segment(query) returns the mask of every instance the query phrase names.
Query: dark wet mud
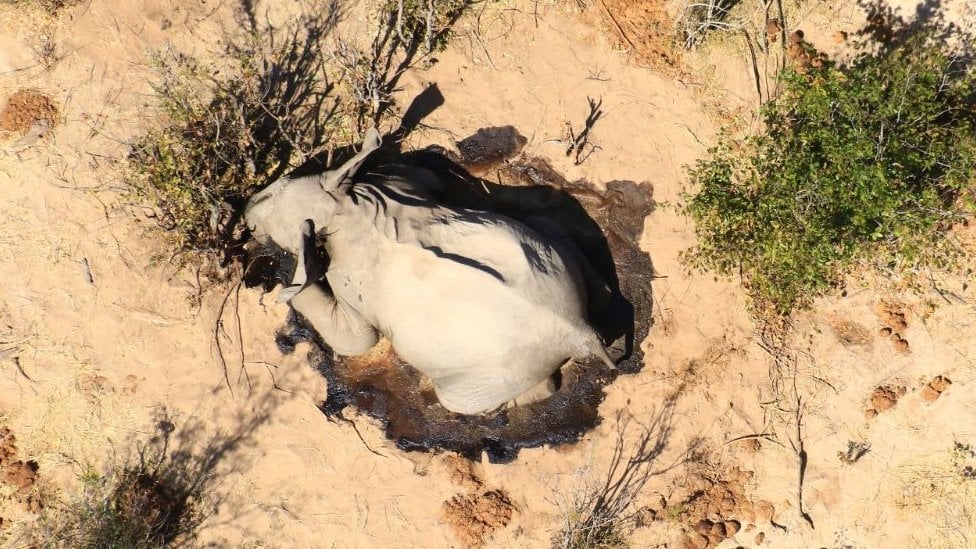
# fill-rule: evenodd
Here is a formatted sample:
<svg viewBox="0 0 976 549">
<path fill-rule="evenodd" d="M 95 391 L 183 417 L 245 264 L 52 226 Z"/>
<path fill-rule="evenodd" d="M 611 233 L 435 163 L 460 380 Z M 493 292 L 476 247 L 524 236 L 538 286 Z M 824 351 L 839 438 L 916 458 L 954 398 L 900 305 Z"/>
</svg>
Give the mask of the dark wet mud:
<svg viewBox="0 0 976 549">
<path fill-rule="evenodd" d="M 439 405 L 430 381 L 399 358 L 384 341 L 363 357 L 338 357 L 296 316 L 276 337 L 282 352 L 289 352 L 300 340 L 314 343 L 308 359 L 328 380 L 328 392 L 320 408 L 330 417 L 352 406 L 383 422 L 387 436 L 404 450 L 445 449 L 478 460 L 484 451 L 492 463 L 513 461 L 521 448 L 571 443 L 599 423 L 598 407 L 604 396 L 603 389 L 617 377 L 638 371 L 642 365 L 641 343 L 648 334 L 652 316 L 651 280 L 653 269 L 649 256 L 638 248 L 646 217 L 654 207 L 650 184 L 613 180 L 601 191 L 584 181 L 568 182 L 541 160 L 518 155 L 526 140 L 511 127 L 484 129 L 457 144 L 458 152 L 434 148 L 377 158 L 368 167 L 368 173 L 381 177 L 385 168 L 394 162 L 427 168 L 436 173 L 444 183 L 442 200 L 449 205 L 499 212 L 534 226 L 549 227 L 553 237 L 570 241 L 614 291 L 609 303 L 591 303 L 590 321 L 600 332 L 619 368 L 612 371 L 596 360 L 570 366 L 557 373 L 559 390 L 548 400 L 473 417 L 452 413 Z M 259 258 L 250 285 L 274 285 L 268 272 L 290 281 L 291 258 L 271 253 Z M 473 170 L 484 177 L 470 175 Z"/>
</svg>

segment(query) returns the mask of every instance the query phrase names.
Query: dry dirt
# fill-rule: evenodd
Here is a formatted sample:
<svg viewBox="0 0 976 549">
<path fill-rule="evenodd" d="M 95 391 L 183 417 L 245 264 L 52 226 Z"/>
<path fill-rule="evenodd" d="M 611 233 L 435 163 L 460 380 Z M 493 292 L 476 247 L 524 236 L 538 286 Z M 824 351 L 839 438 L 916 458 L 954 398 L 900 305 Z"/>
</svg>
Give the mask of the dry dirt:
<svg viewBox="0 0 976 549">
<path fill-rule="evenodd" d="M 877 313 L 882 325 L 879 331 L 879 335 L 890 340 L 894 348 L 899 352 L 905 353 L 909 352 L 909 345 L 907 340 L 903 336 L 908 327 L 906 312 L 902 305 L 885 301 L 881 301 L 877 306 Z"/>
<path fill-rule="evenodd" d="M 494 532 L 507 526 L 516 510 L 509 498 L 502 490 L 492 490 L 466 496 L 458 495 L 443 504 L 442 509 L 442 514 L 445 520 L 453 530 L 458 541 L 465 547 L 481 547 Z"/>
<path fill-rule="evenodd" d="M 628 52 L 634 62 L 663 72 L 675 72 L 680 63 L 680 50 L 675 44 L 673 19 L 669 11 L 669 3 L 664 0 L 595 0 L 590 3 L 602 18 L 604 27 L 614 46 Z"/>
<path fill-rule="evenodd" d="M 937 400 L 942 394 L 953 383 L 947 378 L 941 375 L 934 378 L 922 388 L 920 395 L 926 400 L 931 402 Z"/>
<path fill-rule="evenodd" d="M 0 427 L 0 476 L 0 509 L 4 509 L 4 514 L 10 511 L 9 506 L 15 506 L 15 512 L 22 511 L 35 513 L 40 510 L 42 505 L 37 493 L 33 489 L 38 478 L 39 464 L 35 461 L 18 459 L 19 452 L 13 432 L 7 427 Z M 0 516 L 0 531 L 6 521 Z"/>
<path fill-rule="evenodd" d="M 52 128 L 58 120 L 58 109 L 51 99 L 42 93 L 32 90 L 19 90 L 8 97 L 5 105 L 0 114 L 0 131 L 23 134 L 36 123 L 43 123 Z"/>
<path fill-rule="evenodd" d="M 52 496 L 68 499 L 82 492 L 83 464 L 100 466 L 118 449 L 132 447 L 150 435 L 159 410 L 167 411 L 177 432 L 199 423 L 194 441 L 225 444 L 214 469 L 220 505 L 200 531 L 199 544 L 217 547 L 451 547 L 482 543 L 494 547 L 550 547 L 569 513 L 574 494 L 600 484 L 615 455 L 644 439 L 649 474 L 634 503 L 641 525 L 628 536 L 633 547 L 965 547 L 972 544 L 976 492 L 970 448 L 975 444 L 976 290 L 964 276 L 933 273 L 938 289 L 918 295 L 868 275 L 847 282 L 847 292 L 824 297 L 796 319 L 785 358 L 770 356 L 758 334 L 739 283 L 687 271 L 679 255 L 694 243 L 694 228 L 674 207 L 657 207 L 636 229 L 653 265 L 653 326 L 645 341 L 643 370 L 614 380 L 597 410 L 604 421 L 573 445 L 530 447 L 507 465 L 402 450 L 384 436 L 385 425 L 353 410 L 331 421 L 320 412 L 327 382 L 307 364 L 308 344 L 282 355 L 274 338 L 287 319 L 287 308 L 255 290 L 232 291 L 224 318 L 217 318 L 227 288 L 168 261 L 170 249 L 126 195 L 120 173 L 131 143 L 157 120 L 148 53 L 162 48 L 218 58 L 220 34 L 236 25 L 231 2 L 89 0 L 63 7 L 56 16 L 21 4 L 0 3 L 0 103 L 22 90 L 37 90 L 57 106 L 52 138 L 14 146 L 15 135 L 0 135 L 0 414 L 18 442 L 2 483 L 12 493 L 39 471 Z M 486 4 L 459 22 L 454 39 L 431 68 L 405 72 L 395 99 L 401 109 L 433 82 L 446 98 L 403 147 L 407 149 L 437 144 L 449 149 L 480 128 L 514 126 L 525 139 L 523 154 L 543 160 L 569 181 L 585 180 L 602 189 L 615 181 L 638 181 L 659 204 L 677 204 L 689 186 L 683 167 L 701 157 L 725 124 L 750 125 L 758 102 L 749 51 L 739 33 L 720 35 L 691 54 L 675 55 L 662 46 L 674 5 L 591 0 L 581 19 L 577 2 L 504 0 Z M 811 1 L 787 6 L 785 33 L 803 28 L 805 42 L 831 56 L 845 51 L 834 35 L 854 32 L 864 19 L 851 2 Z M 14 500 L 0 502 L 1 544 L 16 545 L 32 528 L 32 514 Z M 588 135 L 592 153 L 583 161 L 567 156 L 567 124 L 579 136 L 590 99 L 601 99 L 604 113 Z M 347 36 L 368 36 L 372 23 L 353 2 L 341 31 Z M 51 29 L 61 56 L 51 65 L 38 58 L 36 38 Z M 275 21 L 294 14 L 300 3 L 261 3 Z M 213 341 L 217 322 L 228 365 L 229 387 Z M 753 36 L 764 36 L 765 21 L 746 5 Z M 945 3 L 958 22 L 969 21 L 964 1 Z M 642 427 L 621 433 L 612 418 L 621 416 Z M 976 231 L 971 224 L 956 235 L 972 243 Z M 763 95 L 775 84 L 770 75 L 762 75 Z M 909 14 L 915 3 L 897 1 Z"/>
</svg>

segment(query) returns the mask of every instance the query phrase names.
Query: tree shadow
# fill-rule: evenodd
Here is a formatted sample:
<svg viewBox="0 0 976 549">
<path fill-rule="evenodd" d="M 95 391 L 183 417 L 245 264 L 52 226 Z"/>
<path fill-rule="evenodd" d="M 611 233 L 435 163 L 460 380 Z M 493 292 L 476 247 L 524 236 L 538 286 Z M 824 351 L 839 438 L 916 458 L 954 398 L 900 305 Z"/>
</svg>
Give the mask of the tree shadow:
<svg viewBox="0 0 976 549">
<path fill-rule="evenodd" d="M 232 430 L 215 432 L 202 420 L 191 418 L 178 424 L 178 419 L 165 408 L 159 409 L 153 422 L 152 435 L 146 440 L 132 439 L 98 468 L 86 465 L 79 475 L 85 486 L 82 496 L 61 506 L 46 510 L 29 542 L 47 547 L 129 547 L 138 548 L 161 547 L 194 547 L 201 528 L 217 526 L 214 517 L 225 496 L 220 492 L 218 466 L 230 459 L 235 459 L 234 471 L 250 467 L 235 454 L 241 447 L 253 443 L 256 430 L 268 420 L 279 399 L 270 392 L 238 417 Z"/>
<path fill-rule="evenodd" d="M 342 102 L 336 91 L 336 82 L 330 79 L 325 52 L 328 47 L 327 40 L 344 14 L 338 2 L 324 1 L 315 4 L 316 9 L 283 28 L 274 28 L 269 21 L 260 22 L 253 1 L 242 0 L 237 15 L 239 25 L 246 30 L 243 39 L 228 40 L 225 47 L 227 56 L 239 63 L 242 77 L 237 79 L 213 79 L 216 95 L 209 108 L 219 114 L 217 118 L 246 129 L 237 137 L 240 142 L 229 154 L 216 154 L 217 178 L 221 171 L 238 173 L 250 178 L 257 176 L 268 182 L 279 179 L 292 169 L 296 160 L 302 165 L 327 146 L 340 116 Z M 216 225 L 221 231 L 221 240 L 226 241 L 224 264 L 239 255 L 244 238 L 233 238 L 239 228 L 246 200 L 257 189 L 247 188 L 222 197 L 229 207 Z M 220 124 L 216 124 L 214 139 L 233 137 L 220 135 Z"/>
<path fill-rule="evenodd" d="M 357 104 L 357 120 L 360 131 L 368 125 L 379 125 L 394 104 L 392 97 L 398 87 L 400 79 L 405 72 L 431 56 L 443 46 L 453 27 L 468 8 L 477 3 L 477 0 L 444 0 L 439 3 L 388 2 L 382 16 L 378 30 L 371 43 L 367 61 L 366 78 L 356 79 L 359 90 L 359 100 Z"/>
<path fill-rule="evenodd" d="M 913 15 L 904 15 L 900 7 L 893 6 L 882 0 L 857 0 L 856 5 L 864 11 L 867 23 L 856 33 L 863 45 L 877 44 L 881 49 L 881 53 L 893 51 L 903 47 L 919 34 L 929 34 L 928 38 L 949 47 L 954 53 L 954 61 L 963 71 L 971 66 L 976 52 L 976 37 L 956 22 L 947 18 L 943 0 L 923 0 L 916 4 Z"/>
<path fill-rule="evenodd" d="M 584 478 L 565 506 L 563 528 L 554 540 L 554 546 L 565 548 L 610 547 L 625 542 L 627 537 L 642 521 L 636 503 L 646 485 L 652 478 L 666 473 L 690 460 L 701 443 L 699 438 L 692 439 L 685 450 L 671 462 L 661 465 L 659 460 L 668 447 L 673 430 L 676 403 L 683 390 L 683 385 L 662 402 L 647 424 L 640 424 L 637 438 L 629 442 L 632 418 L 624 416 L 622 410 L 616 416 L 616 438 L 611 456 L 604 474 L 596 479 Z"/>
</svg>

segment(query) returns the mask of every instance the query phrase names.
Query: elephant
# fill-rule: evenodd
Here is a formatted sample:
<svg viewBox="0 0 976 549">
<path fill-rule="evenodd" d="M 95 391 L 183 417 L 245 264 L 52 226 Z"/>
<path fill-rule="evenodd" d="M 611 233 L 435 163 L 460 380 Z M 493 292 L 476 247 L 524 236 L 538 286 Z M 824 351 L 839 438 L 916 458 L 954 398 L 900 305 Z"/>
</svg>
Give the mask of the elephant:
<svg viewBox="0 0 976 549">
<path fill-rule="evenodd" d="M 552 373 L 574 360 L 598 359 L 611 368 L 615 366 L 598 334 L 587 320 L 588 293 L 610 291 L 577 250 L 544 222 L 518 221 L 502 214 L 450 206 L 437 199 L 442 184 L 433 172 L 411 166 L 395 166 L 380 174 L 356 175 L 366 158 L 383 144 L 377 129 L 369 129 L 359 153 L 338 168 L 318 175 L 279 179 L 251 197 L 245 208 L 244 221 L 258 242 L 275 245 L 296 256 L 297 266 L 291 285 L 280 292 L 278 300 L 288 302 L 337 354 L 347 356 L 363 355 L 384 336 L 402 359 L 431 379 L 437 399 L 446 409 L 461 414 L 478 414 L 546 398 L 553 394 Z"/>
</svg>

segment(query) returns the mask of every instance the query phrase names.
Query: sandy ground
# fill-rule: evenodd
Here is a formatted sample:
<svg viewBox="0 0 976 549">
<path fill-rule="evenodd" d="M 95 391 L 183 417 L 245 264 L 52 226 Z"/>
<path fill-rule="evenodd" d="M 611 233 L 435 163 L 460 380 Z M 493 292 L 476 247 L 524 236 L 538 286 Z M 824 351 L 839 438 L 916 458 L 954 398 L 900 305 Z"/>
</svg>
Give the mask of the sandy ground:
<svg viewBox="0 0 976 549">
<path fill-rule="evenodd" d="M 349 414 L 355 425 L 328 421 L 315 406 L 324 398 L 325 381 L 305 363 L 303 349 L 282 356 L 272 338 L 288 311 L 250 289 L 231 295 L 241 321 L 224 316 L 229 363 L 244 364 L 251 386 L 232 369 L 229 390 L 212 340 L 225 287 L 200 292 L 196 273 L 171 266 L 165 246 L 139 209 L 122 198 L 118 170 L 131 140 L 152 123 L 147 51 L 169 45 L 181 51 L 211 52 L 221 28 L 232 20 L 229 3 L 151 0 L 142 3 L 90 0 L 51 17 L 24 7 L 0 4 L 0 99 L 27 87 L 51 96 L 61 117 L 52 133 L 27 147 L 8 134 L 0 144 L 0 422 L 16 435 L 19 458 L 39 465 L 32 490 L 57 498 L 79 493 L 81 473 L 124 458 L 134 442 L 148 438 L 163 410 L 179 431 L 192 433 L 198 445 L 220 440 L 232 448 L 216 465 L 220 506 L 201 531 L 200 543 L 224 547 L 459 547 L 482 538 L 492 547 L 547 547 L 560 528 L 573 492 L 602 479 L 616 447 L 628 452 L 644 431 L 661 444 L 637 502 L 648 521 L 632 535 L 634 547 L 683 547 L 699 520 L 722 518 L 730 536 L 719 547 L 970 547 L 976 544 L 976 483 L 961 473 L 976 460 L 954 444 L 975 445 L 976 292 L 961 278 L 939 277 L 946 296 L 902 292 L 869 277 L 852 281 L 845 295 L 826 298 L 798 319 L 792 342 L 796 359 L 777 363 L 759 345 L 742 290 L 733 282 L 685 272 L 678 254 L 693 244 L 693 227 L 671 207 L 660 207 L 647 219 L 642 243 L 654 262 L 656 322 L 646 343 L 646 366 L 640 374 L 621 377 L 607 389 L 602 425 L 571 447 L 526 449 L 512 465 L 472 464 L 448 454 L 403 453 L 386 440 L 373 420 Z M 686 57 L 682 65 L 663 68 L 628 54 L 616 32 L 631 28 L 591 10 L 581 18 L 575 3 L 503 2 L 461 22 L 456 38 L 431 69 L 407 73 L 399 98 L 404 105 L 428 83 L 437 83 L 446 100 L 409 145 L 450 144 L 482 127 L 514 124 L 528 139 L 526 153 L 544 158 L 569 179 L 640 181 L 661 204 L 675 204 L 687 186 L 682 167 L 700 157 L 724 123 L 749 120 L 758 102 L 745 47 L 730 36 Z M 818 47 L 834 52 L 833 32 L 855 28 L 859 14 L 845 2 L 813 2 L 790 15 Z M 578 129 L 587 115 L 587 97 L 602 98 L 605 114 L 590 138 L 599 149 L 579 166 L 564 155 L 567 124 Z M 8 488 L 0 505 L 4 542 L 16 547 L 31 515 Z M 801 502 L 798 486 L 801 447 L 807 457 Z M 882 328 L 907 341 L 900 351 Z M 350 33 L 367 25 L 351 20 Z"/>
</svg>

